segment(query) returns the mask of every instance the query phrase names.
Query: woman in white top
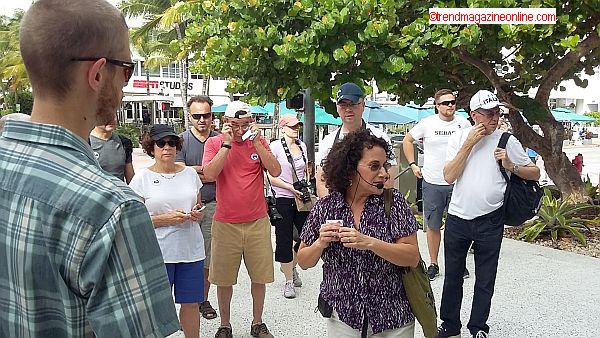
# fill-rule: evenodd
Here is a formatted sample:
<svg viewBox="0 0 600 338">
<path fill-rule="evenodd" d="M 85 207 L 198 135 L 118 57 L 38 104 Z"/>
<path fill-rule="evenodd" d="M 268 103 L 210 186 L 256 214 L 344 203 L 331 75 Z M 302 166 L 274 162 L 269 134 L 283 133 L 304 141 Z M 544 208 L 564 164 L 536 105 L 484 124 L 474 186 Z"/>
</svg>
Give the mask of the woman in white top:
<svg viewBox="0 0 600 338">
<path fill-rule="evenodd" d="M 142 140 L 142 147 L 148 155 L 155 158 L 155 163 L 134 176 L 129 186 L 143 199 L 150 214 L 163 257 L 171 286 L 175 292 L 175 302 L 181 305 L 179 315 L 180 321 L 185 337 L 199 337 L 200 314 L 199 305 L 203 300 L 203 262 L 205 257 L 203 236 L 197 222 L 202 219 L 200 189 L 203 185 L 194 169 L 175 163 L 176 150 L 181 149 L 182 141 L 172 128 L 166 125 L 154 125 Z"/>
<path fill-rule="evenodd" d="M 270 145 L 271 151 L 280 164 L 282 169 L 280 176 L 276 177 L 269 176 L 275 195 L 277 209 L 283 218 L 275 224 L 276 241 L 275 260 L 280 263 L 282 271 L 286 279 L 283 289 L 284 298 L 295 298 L 296 294 L 294 287 L 299 287 L 303 284 L 297 272 L 295 255 L 299 246 L 299 240 L 296 239 L 297 245 L 293 245 L 294 226 L 298 234 L 301 233 L 302 227 L 308 215 L 308 211 L 298 211 L 295 198 L 303 199 L 302 189 L 307 193 L 306 187 L 298 189 L 294 188 L 294 183 L 297 179 L 303 182 L 308 182 L 306 175 L 306 146 L 298 137 L 298 129 L 302 123 L 293 115 L 282 115 L 279 122 L 283 135 L 282 139 L 273 141 Z M 293 170 L 288 154 L 294 164 Z M 292 175 L 295 168 L 296 175 Z M 299 188 L 298 182 L 295 185 Z"/>
</svg>

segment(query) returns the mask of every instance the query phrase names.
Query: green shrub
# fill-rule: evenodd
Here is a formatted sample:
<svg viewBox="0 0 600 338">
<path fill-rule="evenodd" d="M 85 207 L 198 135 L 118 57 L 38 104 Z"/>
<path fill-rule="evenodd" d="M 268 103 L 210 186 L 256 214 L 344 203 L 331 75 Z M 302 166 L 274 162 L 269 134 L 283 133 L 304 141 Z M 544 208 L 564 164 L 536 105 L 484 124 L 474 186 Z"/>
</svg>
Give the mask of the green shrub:
<svg viewBox="0 0 600 338">
<path fill-rule="evenodd" d="M 584 180 L 583 181 L 584 190 L 587 196 L 588 196 L 593 200 L 597 199 L 598 197 L 598 193 L 597 186 L 592 183 L 588 174 Z"/>
<path fill-rule="evenodd" d="M 583 246 L 587 246 L 587 241 L 585 235 L 581 232 L 585 229 L 590 230 L 587 223 L 596 222 L 593 220 L 583 219 L 575 216 L 576 212 L 589 208 L 597 208 L 587 203 L 578 203 L 574 204 L 562 199 L 556 199 L 548 189 L 545 189 L 541 207 L 538 213 L 538 218 L 524 224 L 517 238 L 529 241 L 533 241 L 541 234 L 545 234 L 549 233 L 554 244 L 557 244 L 559 232 L 568 232 L 578 240 Z"/>
<path fill-rule="evenodd" d="M 127 137 L 130 138 L 133 144 L 133 147 L 139 147 L 140 145 L 140 139 L 141 133 L 139 127 L 134 124 L 123 124 L 119 126 L 118 126 L 115 131 L 116 133 Z"/>
</svg>

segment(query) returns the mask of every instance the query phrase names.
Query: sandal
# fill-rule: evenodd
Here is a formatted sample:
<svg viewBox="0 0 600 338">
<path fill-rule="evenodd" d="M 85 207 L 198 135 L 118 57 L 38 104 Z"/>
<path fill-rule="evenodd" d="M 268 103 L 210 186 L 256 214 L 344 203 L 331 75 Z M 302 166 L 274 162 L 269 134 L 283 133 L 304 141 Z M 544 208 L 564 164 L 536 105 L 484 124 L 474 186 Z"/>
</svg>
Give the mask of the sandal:
<svg viewBox="0 0 600 338">
<path fill-rule="evenodd" d="M 218 316 L 215 310 L 211 305 L 209 301 L 205 301 L 201 303 L 200 304 L 199 309 L 202 316 L 206 319 L 214 319 Z"/>
</svg>

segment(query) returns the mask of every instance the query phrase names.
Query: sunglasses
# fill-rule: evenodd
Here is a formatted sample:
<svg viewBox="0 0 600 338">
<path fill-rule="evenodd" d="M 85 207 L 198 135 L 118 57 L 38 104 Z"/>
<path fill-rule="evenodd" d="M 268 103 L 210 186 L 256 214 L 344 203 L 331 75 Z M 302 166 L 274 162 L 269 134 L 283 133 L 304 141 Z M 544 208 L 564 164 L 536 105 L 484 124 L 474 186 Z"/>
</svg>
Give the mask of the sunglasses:
<svg viewBox="0 0 600 338">
<path fill-rule="evenodd" d="M 107 63 L 123 68 L 124 75 L 126 79 L 126 82 L 129 82 L 133 74 L 133 72 L 135 68 L 135 62 L 127 61 L 115 60 L 117 59 L 104 58 L 105 59 Z M 104 59 L 101 57 L 99 58 L 74 58 L 70 60 L 72 61 L 97 61 L 101 59 Z"/>
<path fill-rule="evenodd" d="M 373 162 L 375 163 L 367 164 L 358 164 L 360 165 L 369 168 L 372 172 L 376 172 L 380 171 L 382 167 L 383 167 L 386 172 L 388 172 L 391 166 L 391 164 L 387 162 L 386 162 L 382 164 L 378 162 Z"/>
<path fill-rule="evenodd" d="M 191 114 L 192 118 L 195 120 L 200 120 L 202 118 L 206 119 L 210 119 L 212 115 L 212 113 L 206 113 L 202 114 L 198 113 L 193 113 L 195 114 Z"/>
<path fill-rule="evenodd" d="M 456 104 L 456 100 L 451 100 L 447 101 L 443 101 L 438 103 L 440 105 L 447 106 L 451 106 Z"/>
<path fill-rule="evenodd" d="M 174 148 L 178 146 L 179 146 L 180 141 L 175 139 L 170 139 L 166 140 L 162 139 L 160 139 L 154 142 L 159 148 L 163 148 L 167 143 L 170 147 Z"/>
</svg>

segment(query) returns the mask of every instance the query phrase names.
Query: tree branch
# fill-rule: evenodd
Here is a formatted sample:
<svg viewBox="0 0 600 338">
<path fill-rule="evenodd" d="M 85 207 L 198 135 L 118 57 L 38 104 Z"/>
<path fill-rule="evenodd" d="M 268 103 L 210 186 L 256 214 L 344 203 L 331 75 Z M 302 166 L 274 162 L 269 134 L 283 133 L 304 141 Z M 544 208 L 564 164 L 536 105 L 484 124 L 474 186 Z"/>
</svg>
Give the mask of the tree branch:
<svg viewBox="0 0 600 338">
<path fill-rule="evenodd" d="M 505 80 L 500 77 L 496 74 L 495 70 L 482 60 L 467 51 L 461 47 L 457 47 L 450 50 L 456 55 L 463 61 L 474 66 L 481 71 L 498 91 L 505 88 L 507 84 Z"/>
<path fill-rule="evenodd" d="M 589 53 L 596 48 L 600 47 L 600 37 L 594 29 L 583 41 L 581 41 L 575 49 L 568 52 L 563 58 L 559 60 L 548 70 L 547 74 L 541 82 L 535 97 L 535 100 L 539 102 L 547 102 L 549 98 L 551 90 L 557 85 L 567 71 L 578 62 L 581 58 Z"/>
</svg>

